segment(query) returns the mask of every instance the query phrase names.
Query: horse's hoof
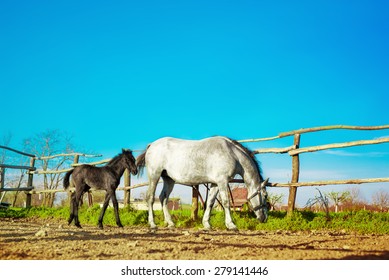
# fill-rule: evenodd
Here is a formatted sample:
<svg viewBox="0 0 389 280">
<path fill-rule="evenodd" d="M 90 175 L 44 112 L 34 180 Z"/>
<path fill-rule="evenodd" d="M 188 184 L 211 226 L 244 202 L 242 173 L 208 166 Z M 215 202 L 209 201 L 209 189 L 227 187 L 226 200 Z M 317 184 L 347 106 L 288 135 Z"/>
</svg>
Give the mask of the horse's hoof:
<svg viewBox="0 0 389 280">
<path fill-rule="evenodd" d="M 76 227 L 81 229 L 83 227 L 79 224 L 75 224 Z"/>
<path fill-rule="evenodd" d="M 239 232 L 238 228 L 234 227 L 235 228 L 229 228 L 226 230 L 234 232 Z"/>
<path fill-rule="evenodd" d="M 157 232 L 157 227 L 151 227 L 153 228 L 149 228 L 149 233 L 154 234 Z"/>
<path fill-rule="evenodd" d="M 120 228 L 121 228 L 125 227 L 121 224 L 116 225 Z"/>
</svg>

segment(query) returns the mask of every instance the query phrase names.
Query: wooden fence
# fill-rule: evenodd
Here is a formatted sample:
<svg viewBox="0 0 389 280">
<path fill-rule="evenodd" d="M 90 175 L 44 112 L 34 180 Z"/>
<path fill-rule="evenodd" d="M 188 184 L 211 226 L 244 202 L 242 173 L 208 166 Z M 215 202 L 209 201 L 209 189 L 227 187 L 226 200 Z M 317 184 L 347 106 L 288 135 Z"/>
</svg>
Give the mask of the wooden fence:
<svg viewBox="0 0 389 280">
<path fill-rule="evenodd" d="M 4 164 L 0 164 L 0 193 L 5 192 L 24 192 L 26 195 L 26 207 L 31 207 L 32 198 L 32 194 L 64 192 L 66 190 L 62 190 L 55 189 L 47 190 L 49 189 L 44 190 L 35 188 L 33 183 L 34 179 L 34 174 L 58 174 L 67 172 L 73 169 L 74 166 L 81 165 L 79 162 L 79 157 L 101 157 L 101 155 L 90 155 L 82 153 L 74 153 L 60 154 L 49 156 L 38 157 L 34 155 L 23 152 L 4 146 L 0 146 L 0 149 L 4 149 L 29 158 L 30 166 L 23 166 Z M 56 158 L 59 157 L 74 157 L 73 163 L 71 168 L 58 170 L 37 170 L 35 166 L 37 160 L 47 160 Z M 27 183 L 26 187 L 19 187 L 13 188 L 5 187 L 5 173 L 7 168 L 14 169 L 27 170 Z M 93 164 L 98 164 L 106 162 L 110 160 L 104 160 L 100 162 L 90 163 Z"/>
<path fill-rule="evenodd" d="M 340 180 L 317 181 L 311 182 L 299 182 L 300 170 L 300 160 L 299 155 L 303 153 L 320 151 L 329 149 L 342 148 L 357 146 L 387 143 L 389 142 L 389 137 L 383 137 L 378 139 L 368 140 L 362 140 L 349 142 L 328 144 L 324 145 L 301 148 L 300 145 L 301 135 L 307 133 L 318 132 L 328 130 L 335 130 L 339 129 L 348 130 L 380 130 L 389 129 L 389 125 L 375 126 L 358 126 L 336 125 L 324 126 L 295 130 L 281 133 L 278 135 L 273 137 L 253 139 L 243 140 L 240 141 L 241 143 L 266 141 L 278 139 L 291 136 L 294 138 L 293 145 L 285 148 L 281 148 L 259 149 L 254 151 L 257 153 L 288 153 L 292 158 L 292 175 L 291 182 L 287 183 L 271 183 L 268 185 L 275 187 L 289 187 L 288 210 L 288 214 L 292 213 L 295 208 L 296 195 L 298 187 L 309 186 L 337 185 L 342 184 L 359 184 L 366 183 L 389 182 L 389 177 L 381 178 L 356 179 Z"/>
<path fill-rule="evenodd" d="M 299 182 L 300 170 L 300 154 L 338 148 L 342 148 L 365 145 L 380 144 L 389 142 L 389 136 L 371 140 L 363 140 L 340 143 L 335 143 L 317 146 L 305 147 L 300 147 L 300 141 L 303 134 L 328 130 L 335 130 L 339 129 L 348 130 L 380 130 L 389 129 L 389 125 L 375 126 L 356 126 L 334 125 L 332 126 L 325 126 L 301 129 L 281 133 L 274 137 L 240 140 L 239 142 L 243 143 L 269 141 L 287 137 L 293 137 L 293 145 L 283 148 L 270 148 L 253 150 L 256 154 L 269 153 L 283 154 L 288 153 L 291 157 L 291 163 L 292 175 L 291 182 L 283 183 L 271 182 L 267 185 L 271 187 L 289 187 L 288 208 L 288 213 L 292 213 L 295 208 L 296 195 L 298 187 L 315 186 L 349 184 L 355 184 L 389 182 L 389 177 L 381 178 L 350 179 L 344 180 L 312 181 L 314 182 Z M 26 202 L 27 207 L 31 206 L 31 196 L 33 193 L 56 192 L 64 192 L 64 189 L 56 190 L 39 190 L 33 187 L 33 174 L 39 174 L 62 173 L 70 170 L 75 166 L 79 165 L 78 161 L 80 156 L 96 156 L 77 153 L 56 155 L 47 158 L 52 158 L 60 156 L 74 156 L 74 161 L 71 168 L 53 171 L 48 171 L 36 170 L 34 165 L 36 159 L 44 159 L 32 155 L 2 146 L 0 148 L 7 149 L 20 154 L 31 158 L 29 166 L 16 166 L 0 164 L 1 183 L 0 192 L 5 191 L 25 191 L 27 195 Z M 5 168 L 27 169 L 28 177 L 27 187 L 23 188 L 4 188 L 4 172 Z M 130 190 L 137 188 L 147 186 L 148 182 L 131 185 L 131 176 L 127 169 L 124 175 L 124 186 L 117 189 L 124 191 L 125 204 L 130 203 Z M 196 213 L 198 202 L 199 193 L 197 186 L 193 186 L 192 203 L 193 207 L 192 211 Z M 111 159 L 107 159 L 89 164 L 96 165 L 108 162 Z M 244 183 L 243 180 L 235 179 L 230 183 Z"/>
</svg>

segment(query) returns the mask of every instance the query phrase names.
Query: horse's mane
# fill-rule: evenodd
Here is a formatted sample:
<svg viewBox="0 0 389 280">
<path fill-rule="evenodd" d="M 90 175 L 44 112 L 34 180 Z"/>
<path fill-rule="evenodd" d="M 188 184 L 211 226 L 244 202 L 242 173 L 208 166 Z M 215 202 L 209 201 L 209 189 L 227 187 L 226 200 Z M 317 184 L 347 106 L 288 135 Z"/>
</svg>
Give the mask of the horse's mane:
<svg viewBox="0 0 389 280">
<path fill-rule="evenodd" d="M 117 155 L 109 161 L 106 165 L 107 166 L 111 166 L 116 165 L 119 160 L 120 162 L 121 156 L 122 158 L 123 153 L 121 153 Z"/>
<path fill-rule="evenodd" d="M 260 166 L 260 164 L 256 157 L 255 158 L 255 153 L 246 147 L 244 146 L 239 142 L 238 141 L 227 137 L 227 139 L 231 141 L 235 146 L 237 146 L 245 152 L 253 161 L 260 177 L 260 180 L 263 181 L 262 170 Z"/>
</svg>

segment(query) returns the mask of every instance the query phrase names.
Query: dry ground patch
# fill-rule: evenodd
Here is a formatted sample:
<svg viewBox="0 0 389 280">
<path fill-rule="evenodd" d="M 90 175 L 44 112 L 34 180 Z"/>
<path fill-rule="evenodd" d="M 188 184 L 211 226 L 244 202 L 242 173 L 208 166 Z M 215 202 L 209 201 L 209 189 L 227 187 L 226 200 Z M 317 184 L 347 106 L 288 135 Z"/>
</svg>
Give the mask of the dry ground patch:
<svg viewBox="0 0 389 280">
<path fill-rule="evenodd" d="M 284 260 L 299 259 L 389 259 L 389 235 L 372 235 L 352 234 L 344 232 L 324 231 L 297 232 L 285 231 L 247 231 L 231 232 L 224 230 L 218 230 L 207 232 L 195 229 L 173 229 L 159 228 L 156 233 L 150 233 L 147 227 L 127 227 L 121 228 L 106 226 L 103 231 L 94 226 L 86 225 L 81 229 L 60 222 L 37 219 L 1 219 L 0 224 L 0 259 L 5 260 L 72 260 L 149 259 L 155 260 L 164 259 L 198 260 L 257 259 Z"/>
</svg>

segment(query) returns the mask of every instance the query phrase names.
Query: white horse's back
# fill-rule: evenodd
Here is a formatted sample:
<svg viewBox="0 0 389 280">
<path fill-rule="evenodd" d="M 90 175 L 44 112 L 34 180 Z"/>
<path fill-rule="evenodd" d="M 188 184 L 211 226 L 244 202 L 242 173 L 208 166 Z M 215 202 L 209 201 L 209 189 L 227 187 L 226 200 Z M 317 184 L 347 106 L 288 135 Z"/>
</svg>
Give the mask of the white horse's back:
<svg viewBox="0 0 389 280">
<path fill-rule="evenodd" d="M 221 177 L 231 179 L 236 173 L 238 166 L 236 165 L 235 154 L 232 152 L 226 153 L 226 151 L 232 151 L 234 148 L 227 138 L 219 137 L 214 137 L 196 141 L 194 140 L 186 140 L 167 137 L 153 142 L 148 148 L 146 156 L 146 164 L 149 176 L 157 175 L 163 172 L 177 183 L 192 185 L 204 183 L 216 183 L 220 181 Z"/>
</svg>

